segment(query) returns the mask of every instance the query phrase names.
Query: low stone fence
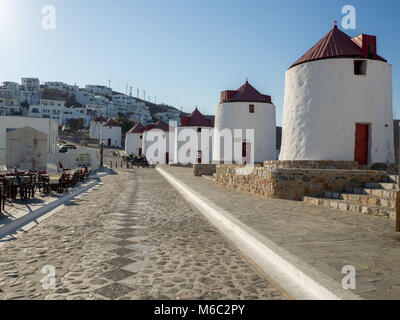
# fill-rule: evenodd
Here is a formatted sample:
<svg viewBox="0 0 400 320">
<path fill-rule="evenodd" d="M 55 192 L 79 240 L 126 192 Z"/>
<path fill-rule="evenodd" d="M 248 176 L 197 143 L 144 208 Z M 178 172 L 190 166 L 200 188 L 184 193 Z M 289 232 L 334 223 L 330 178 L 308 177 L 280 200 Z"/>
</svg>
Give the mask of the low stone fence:
<svg viewBox="0 0 400 320">
<path fill-rule="evenodd" d="M 264 167 L 269 168 L 282 168 L 291 169 L 295 168 L 302 169 L 342 169 L 346 170 L 357 169 L 362 169 L 358 162 L 346 161 L 336 161 L 314 160 L 309 160 L 285 161 L 276 160 L 272 161 L 264 161 Z"/>
<path fill-rule="evenodd" d="M 193 170 L 194 176 L 211 175 L 213 175 L 215 172 L 216 174 L 216 164 L 193 164 Z"/>
<path fill-rule="evenodd" d="M 302 200 L 304 196 L 322 196 L 325 191 L 334 191 L 338 192 L 343 191 L 345 187 L 361 187 L 367 182 L 380 182 L 387 173 L 382 171 L 362 170 L 313 169 L 284 168 L 268 167 L 257 167 L 249 171 L 247 175 L 237 174 L 242 172 L 236 169 L 244 168 L 243 166 L 231 165 L 217 165 L 216 172 L 216 184 L 230 188 L 274 198 L 293 200 Z"/>
</svg>

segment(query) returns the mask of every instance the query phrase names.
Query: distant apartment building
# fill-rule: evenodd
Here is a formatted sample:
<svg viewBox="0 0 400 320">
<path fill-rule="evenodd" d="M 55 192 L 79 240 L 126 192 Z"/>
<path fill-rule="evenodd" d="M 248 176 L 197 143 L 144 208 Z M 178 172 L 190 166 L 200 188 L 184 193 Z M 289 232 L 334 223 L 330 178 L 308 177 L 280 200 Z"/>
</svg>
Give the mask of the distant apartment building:
<svg viewBox="0 0 400 320">
<path fill-rule="evenodd" d="M 179 126 L 181 121 L 180 116 L 181 112 L 179 110 L 175 109 L 169 109 L 168 111 L 155 113 L 155 117 L 158 119 L 162 119 L 164 122 L 168 123 L 169 121 L 173 121 L 177 122 L 178 127 Z"/>
<path fill-rule="evenodd" d="M 21 84 L 24 88 L 24 89 L 30 93 L 30 99 L 29 103 L 32 104 L 37 104 L 40 98 L 40 83 L 38 78 L 22 78 L 21 80 Z"/>
<path fill-rule="evenodd" d="M 112 89 L 108 87 L 100 85 L 86 85 L 85 88 L 85 90 L 91 93 L 96 95 L 100 95 L 111 98 L 113 94 Z"/>
<path fill-rule="evenodd" d="M 92 118 L 92 115 L 88 108 L 84 107 L 73 107 L 67 108 L 69 107 L 64 107 L 63 112 L 63 120 L 62 118 L 63 124 L 67 124 L 69 120 L 76 119 L 83 119 L 83 123 L 84 127 L 88 127 Z"/>
<path fill-rule="evenodd" d="M 55 90 L 57 90 L 69 97 L 74 97 L 76 93 L 77 89 L 78 88 L 74 85 L 70 85 L 63 82 L 60 82 L 55 81 L 51 82 L 45 82 L 45 88 Z"/>
<path fill-rule="evenodd" d="M 41 99 L 37 105 L 29 105 L 29 112 L 28 116 L 35 118 L 44 118 L 51 119 L 57 122 L 59 126 L 63 125 L 63 114 L 65 106 L 66 101 L 58 100 Z"/>
<path fill-rule="evenodd" d="M 20 113 L 21 109 L 21 89 L 19 84 L 14 82 L 4 82 L 0 89 L 0 109 L 7 115 L 12 115 Z"/>
<path fill-rule="evenodd" d="M 151 122 L 152 120 L 151 114 L 149 109 L 144 102 L 138 101 L 133 97 L 123 94 L 113 94 L 114 110 L 114 115 L 112 116 L 116 116 L 119 114 L 123 114 L 129 117 L 132 121 L 144 123 L 146 124 Z"/>
</svg>

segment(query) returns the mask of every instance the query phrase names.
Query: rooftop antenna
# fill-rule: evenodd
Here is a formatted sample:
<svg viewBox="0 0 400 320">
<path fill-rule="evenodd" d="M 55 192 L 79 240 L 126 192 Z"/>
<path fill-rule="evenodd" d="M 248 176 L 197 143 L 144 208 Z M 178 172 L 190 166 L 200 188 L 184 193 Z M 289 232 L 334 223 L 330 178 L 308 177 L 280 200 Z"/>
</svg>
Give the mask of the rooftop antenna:
<svg viewBox="0 0 400 320">
<path fill-rule="evenodd" d="M 138 87 L 137 89 L 137 98 L 139 98 L 139 91 L 140 91 Z"/>
<path fill-rule="evenodd" d="M 132 96 L 132 91 L 133 87 L 131 85 L 130 87 L 130 96 Z"/>
<path fill-rule="evenodd" d="M 107 81 L 109 82 L 109 87 L 111 90 L 111 80 Z"/>
</svg>

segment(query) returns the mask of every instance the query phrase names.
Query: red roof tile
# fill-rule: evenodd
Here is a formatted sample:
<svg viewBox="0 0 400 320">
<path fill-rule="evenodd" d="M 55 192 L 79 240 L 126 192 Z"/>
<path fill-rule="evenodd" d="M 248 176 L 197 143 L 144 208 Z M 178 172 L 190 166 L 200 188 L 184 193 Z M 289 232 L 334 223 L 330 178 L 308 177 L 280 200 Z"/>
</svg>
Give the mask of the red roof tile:
<svg viewBox="0 0 400 320">
<path fill-rule="evenodd" d="M 246 81 L 246 83 L 237 90 L 229 90 L 221 92 L 221 98 L 220 103 L 233 102 L 252 102 L 271 103 L 271 96 L 262 94 L 258 91 Z"/>
<path fill-rule="evenodd" d="M 102 116 L 100 116 L 96 117 L 93 121 L 98 122 L 105 122 L 108 120 Z"/>
<path fill-rule="evenodd" d="M 194 112 L 186 117 L 181 117 L 181 125 L 182 127 L 189 126 L 195 126 L 212 127 L 212 123 L 211 120 L 207 119 L 204 115 L 200 113 L 198 109 L 197 108 L 193 111 Z"/>
<path fill-rule="evenodd" d="M 145 130 L 145 131 L 149 131 L 153 129 L 157 129 L 161 130 L 165 132 L 168 132 L 170 129 L 169 125 L 165 123 L 162 119 L 161 117 L 160 120 L 154 124 L 152 124 L 146 125 Z"/>
<path fill-rule="evenodd" d="M 376 36 L 361 35 L 352 39 L 350 36 L 338 29 L 336 24 L 331 31 L 290 67 L 291 68 L 297 65 L 307 62 L 317 60 L 342 57 L 353 58 L 365 58 L 386 61 L 376 53 Z M 368 47 L 372 51 L 368 53 Z"/>
<path fill-rule="evenodd" d="M 127 134 L 142 133 L 145 131 L 145 127 L 139 122 L 127 132 Z"/>
<path fill-rule="evenodd" d="M 112 119 L 111 117 L 107 122 L 103 124 L 103 126 L 108 127 L 120 127 L 117 122 Z"/>
</svg>

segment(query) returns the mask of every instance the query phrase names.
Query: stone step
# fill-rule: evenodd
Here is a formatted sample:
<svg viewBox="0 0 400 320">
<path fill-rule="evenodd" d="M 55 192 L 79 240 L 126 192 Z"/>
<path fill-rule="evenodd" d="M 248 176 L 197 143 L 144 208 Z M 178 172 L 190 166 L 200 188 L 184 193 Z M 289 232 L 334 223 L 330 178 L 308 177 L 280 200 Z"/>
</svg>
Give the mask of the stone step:
<svg viewBox="0 0 400 320">
<path fill-rule="evenodd" d="M 393 208 L 363 204 L 355 202 L 340 200 L 322 198 L 314 197 L 304 197 L 304 202 L 309 204 L 331 208 L 351 213 L 371 215 L 375 216 L 386 217 L 395 220 L 396 218 L 396 210 Z"/>
<path fill-rule="evenodd" d="M 323 196 L 328 199 L 341 200 L 352 202 L 356 202 L 362 204 L 366 204 L 376 206 L 395 208 L 396 206 L 396 202 L 395 198 L 386 198 L 382 196 L 377 196 L 365 194 L 346 193 L 338 192 L 334 192 L 326 191 Z M 384 192 L 388 190 L 377 189 Z"/>
<path fill-rule="evenodd" d="M 391 183 L 396 183 L 398 184 L 400 180 L 400 179 L 399 175 L 388 175 L 385 177 L 383 177 L 382 182 Z"/>
<path fill-rule="evenodd" d="M 396 191 L 387 190 L 383 189 L 373 189 L 363 188 L 345 187 L 344 190 L 345 193 L 359 194 L 362 195 L 368 195 L 385 198 L 392 199 L 394 200 L 396 195 Z"/>
<path fill-rule="evenodd" d="M 390 190 L 394 191 L 398 189 L 398 187 L 396 183 L 390 183 L 378 182 L 380 183 L 374 182 L 369 182 L 365 183 L 365 188 L 374 189 L 381 189 Z"/>
</svg>

